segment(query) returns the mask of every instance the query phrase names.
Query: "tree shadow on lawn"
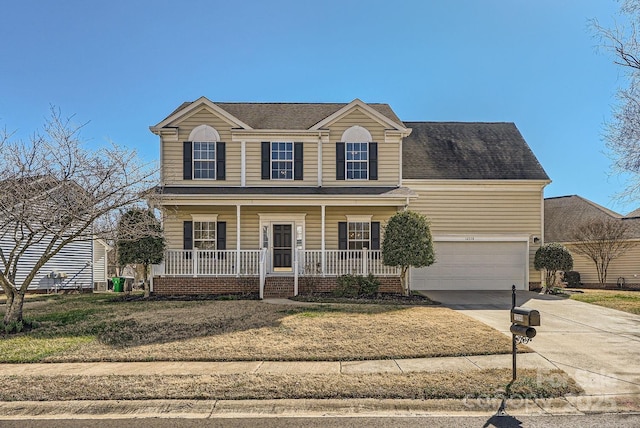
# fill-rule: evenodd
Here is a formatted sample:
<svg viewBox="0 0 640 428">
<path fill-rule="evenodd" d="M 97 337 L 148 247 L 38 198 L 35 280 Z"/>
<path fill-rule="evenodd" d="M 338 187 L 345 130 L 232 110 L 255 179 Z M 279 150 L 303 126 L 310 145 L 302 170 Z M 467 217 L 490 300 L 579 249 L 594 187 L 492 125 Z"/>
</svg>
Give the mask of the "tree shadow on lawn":
<svg viewBox="0 0 640 428">
<path fill-rule="evenodd" d="M 340 314 L 377 314 L 407 309 L 407 306 L 379 305 L 317 304 L 303 306 L 273 304 L 252 300 L 153 300 L 149 301 L 139 300 L 128 301 L 120 298 L 87 298 L 72 296 L 66 298 L 56 298 L 46 305 L 25 305 L 25 318 L 35 325 L 31 331 L 5 337 L 27 336 L 36 339 L 49 339 L 93 336 L 101 343 L 117 349 L 165 343 L 186 341 L 192 339 L 267 328 L 272 329 L 283 328 L 282 323 L 284 318 L 294 315 L 311 318 L 331 313 Z"/>
</svg>

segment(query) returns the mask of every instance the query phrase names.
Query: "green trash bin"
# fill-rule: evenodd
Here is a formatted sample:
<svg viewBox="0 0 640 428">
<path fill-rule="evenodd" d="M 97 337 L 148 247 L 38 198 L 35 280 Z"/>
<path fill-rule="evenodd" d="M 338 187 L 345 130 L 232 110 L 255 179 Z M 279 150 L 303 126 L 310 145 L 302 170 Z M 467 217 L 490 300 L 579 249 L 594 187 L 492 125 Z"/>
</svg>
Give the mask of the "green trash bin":
<svg viewBox="0 0 640 428">
<path fill-rule="evenodd" d="M 124 278 L 118 277 L 113 277 L 112 279 L 113 287 L 113 291 L 116 292 L 123 292 Z"/>
</svg>

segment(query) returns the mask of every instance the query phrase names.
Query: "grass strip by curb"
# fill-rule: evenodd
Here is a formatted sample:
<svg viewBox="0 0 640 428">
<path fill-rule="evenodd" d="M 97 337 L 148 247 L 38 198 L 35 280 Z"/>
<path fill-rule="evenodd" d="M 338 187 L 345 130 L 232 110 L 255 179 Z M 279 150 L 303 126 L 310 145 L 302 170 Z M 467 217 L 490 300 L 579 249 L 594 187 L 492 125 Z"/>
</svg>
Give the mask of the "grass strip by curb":
<svg viewBox="0 0 640 428">
<path fill-rule="evenodd" d="M 489 369 L 470 372 L 421 372 L 402 374 L 358 374 L 354 375 L 308 374 L 299 375 L 287 374 L 235 374 L 223 375 L 207 374 L 192 376 L 137 375 L 133 376 L 0 376 L 0 401 L 103 400 L 189 399 L 315 399 L 342 398 L 409 399 L 439 399 L 448 398 L 503 397 L 511 378 L 511 371 L 506 369 Z M 519 371 L 519 379 L 510 387 L 510 397 L 527 398 L 552 398 L 582 392 L 575 382 L 560 370 L 548 371 L 526 369 Z"/>
</svg>

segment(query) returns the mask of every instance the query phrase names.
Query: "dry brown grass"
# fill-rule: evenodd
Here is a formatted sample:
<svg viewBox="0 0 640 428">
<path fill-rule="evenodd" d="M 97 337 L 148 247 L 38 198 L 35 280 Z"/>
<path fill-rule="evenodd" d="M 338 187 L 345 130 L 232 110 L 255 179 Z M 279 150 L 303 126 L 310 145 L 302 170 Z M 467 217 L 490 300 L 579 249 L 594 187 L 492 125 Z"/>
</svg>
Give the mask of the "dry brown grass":
<svg viewBox="0 0 640 428">
<path fill-rule="evenodd" d="M 6 401 L 27 400 L 92 400 L 189 399 L 239 399 L 336 398 L 405 398 L 414 399 L 496 397 L 502 395 L 511 379 L 511 370 L 493 369 L 461 372 L 411 373 L 405 374 L 305 375 L 247 374 L 184 376 L 36 376 L 0 377 L 0 400 Z M 531 370 L 520 370 L 517 382 L 510 387 L 511 396 L 533 398 L 556 397 L 580 392 L 580 388 L 561 371 L 546 372 Z"/>
<path fill-rule="evenodd" d="M 290 361 L 301 360 L 354 360 L 510 353 L 511 342 L 508 337 L 466 316 L 442 307 L 402 307 L 375 305 L 316 305 L 305 307 L 269 304 L 257 301 L 202 301 L 198 302 L 143 302 L 110 304 L 108 314 L 90 313 L 87 318 L 108 317 L 109 326 L 88 343 L 79 344 L 76 348 L 54 353 L 41 360 L 49 362 L 74 361 L 150 361 L 154 360 L 217 361 L 262 360 Z M 80 320 L 71 326 L 81 334 L 83 324 L 92 321 Z M 70 325 L 60 327 L 60 334 L 70 330 Z"/>
<path fill-rule="evenodd" d="M 36 329 L 0 340 L 0 362 L 123 361 L 180 360 L 203 361 L 258 360 L 354 360 L 510 353 L 510 341 L 508 337 L 455 311 L 440 307 L 377 305 L 335 304 L 300 306 L 270 304 L 258 301 L 114 301 L 110 295 L 69 295 L 65 296 L 45 296 L 25 304 L 25 317 L 36 322 Z"/>
</svg>

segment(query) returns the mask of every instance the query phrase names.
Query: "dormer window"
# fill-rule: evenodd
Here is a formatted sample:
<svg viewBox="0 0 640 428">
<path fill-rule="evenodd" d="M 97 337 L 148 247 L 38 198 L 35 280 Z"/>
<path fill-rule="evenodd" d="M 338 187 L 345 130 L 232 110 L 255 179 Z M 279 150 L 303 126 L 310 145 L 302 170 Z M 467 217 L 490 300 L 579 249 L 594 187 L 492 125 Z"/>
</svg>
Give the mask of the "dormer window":
<svg viewBox="0 0 640 428">
<path fill-rule="evenodd" d="M 366 128 L 359 126 L 352 126 L 343 133 L 341 142 L 336 143 L 336 180 L 378 180 L 378 148 L 377 143 L 373 142 L 371 135 Z"/>
<path fill-rule="evenodd" d="M 206 180 L 225 180 L 225 143 L 219 141 L 220 137 L 217 131 L 212 127 L 204 124 L 196 127 L 192 130 L 189 136 L 189 141 L 184 142 L 183 155 L 183 180 L 199 179 Z"/>
</svg>

